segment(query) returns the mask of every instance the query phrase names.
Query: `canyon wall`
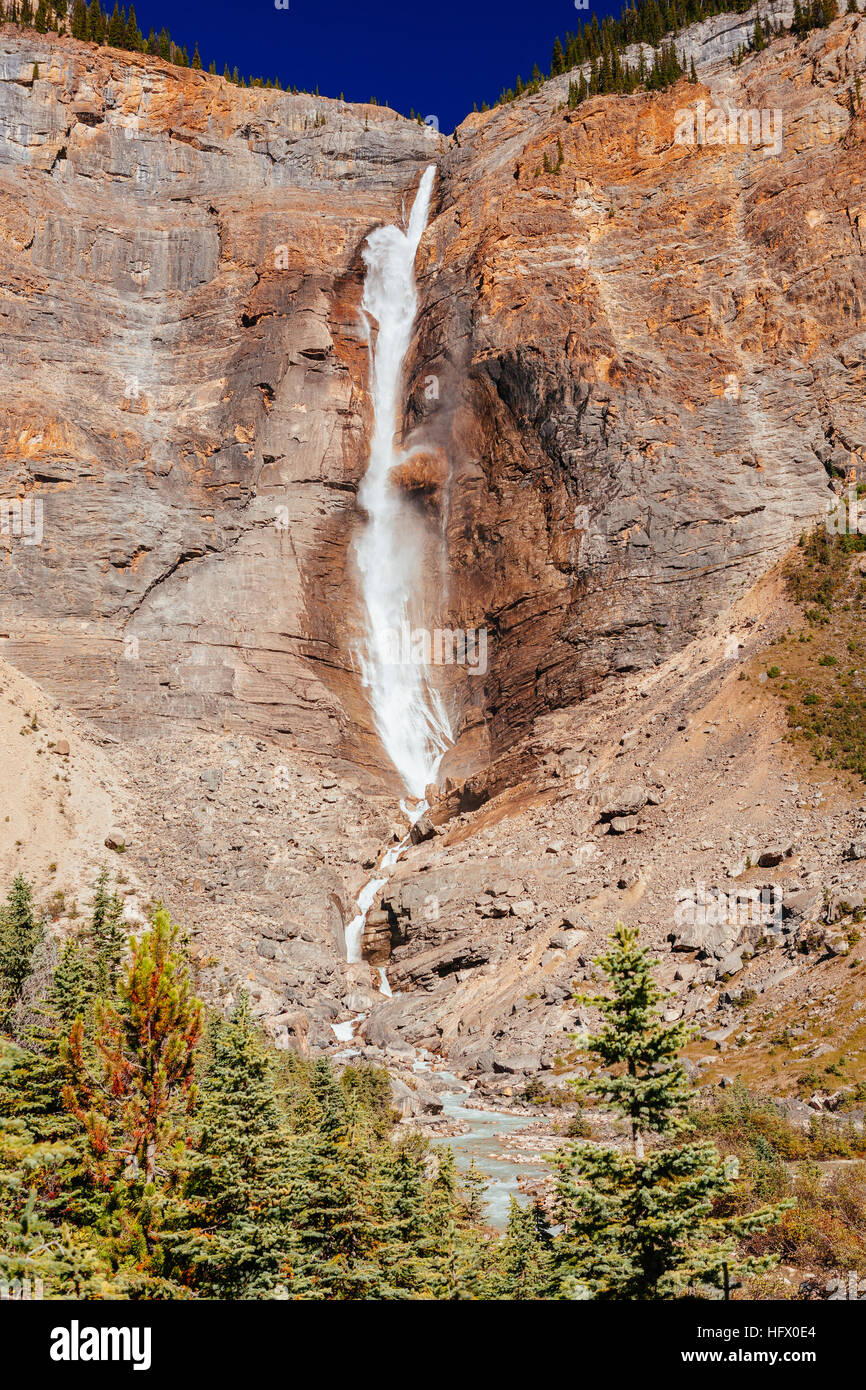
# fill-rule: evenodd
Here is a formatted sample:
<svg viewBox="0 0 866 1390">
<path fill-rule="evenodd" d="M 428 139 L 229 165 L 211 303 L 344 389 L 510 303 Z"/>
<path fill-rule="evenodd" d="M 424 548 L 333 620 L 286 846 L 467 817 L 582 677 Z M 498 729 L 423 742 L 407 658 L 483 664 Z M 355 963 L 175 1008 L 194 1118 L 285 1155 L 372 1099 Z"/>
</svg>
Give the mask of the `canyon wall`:
<svg viewBox="0 0 866 1390">
<path fill-rule="evenodd" d="M 697 635 L 783 553 L 827 503 L 830 474 L 862 469 L 866 453 L 866 190 L 864 186 L 864 105 L 855 95 L 866 57 L 866 20 L 853 15 L 801 42 L 789 37 L 742 61 L 701 67 L 698 86 L 684 81 L 663 94 L 594 98 L 569 111 L 566 77 L 536 97 L 467 120 L 442 163 L 441 211 L 428 236 L 421 274 L 427 289 L 412 402 L 417 439 L 429 434 L 449 453 L 454 475 L 446 508 L 452 590 L 461 621 L 495 633 L 492 672 L 480 696 L 490 752 L 500 755 L 543 712 L 581 699 L 605 678 L 657 665 Z M 689 144 L 676 139 L 685 108 L 725 111 L 738 143 Z M 764 144 L 739 142 L 743 113 L 764 111 Z M 422 388 L 430 373 L 440 376 L 439 402 L 429 403 Z"/>
<path fill-rule="evenodd" d="M 144 737 L 178 722 L 272 737 L 382 773 L 383 763 L 352 661 L 357 599 L 350 560 L 369 419 L 367 342 L 359 314 L 363 240 L 372 226 L 395 219 L 430 161 L 440 166 L 435 211 L 418 255 L 422 308 L 408 386 L 407 441 L 418 447 L 402 480 L 447 544 L 446 574 L 429 577 L 443 623 L 490 630 L 490 667 L 485 676 L 448 671 L 463 736 L 443 770 L 458 781 L 491 759 L 506 757 L 540 714 L 580 699 L 611 678 L 658 664 L 688 642 L 779 557 L 827 501 L 830 471 L 858 467 L 866 447 L 864 114 L 853 93 L 866 53 L 866 20 L 850 15 L 803 41 L 785 39 L 734 67 L 723 58 L 747 36 L 751 18 L 723 16 L 681 38 L 700 63 L 700 81 L 661 94 L 595 98 L 569 111 L 565 77 L 515 105 L 470 117 L 449 140 L 380 108 L 233 87 L 212 76 L 5 26 L 0 32 L 0 471 L 0 494 L 43 503 L 42 545 L 0 536 L 0 631 L 4 656 L 117 737 Z M 779 112 L 780 138 L 767 146 L 677 143 L 678 112 L 701 101 L 709 108 Z"/>
</svg>

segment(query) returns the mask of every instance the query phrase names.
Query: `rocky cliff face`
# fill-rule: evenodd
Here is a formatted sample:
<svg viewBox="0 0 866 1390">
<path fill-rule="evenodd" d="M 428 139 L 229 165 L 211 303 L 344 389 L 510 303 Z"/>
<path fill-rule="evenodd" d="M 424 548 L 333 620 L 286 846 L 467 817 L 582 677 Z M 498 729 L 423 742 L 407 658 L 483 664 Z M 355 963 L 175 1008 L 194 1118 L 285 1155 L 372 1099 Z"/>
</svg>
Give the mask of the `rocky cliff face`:
<svg viewBox="0 0 866 1390">
<path fill-rule="evenodd" d="M 827 500 L 829 468 L 862 468 L 866 444 L 864 108 L 851 98 L 866 57 L 866 23 L 854 16 L 803 43 L 787 39 L 741 63 L 704 67 L 697 87 L 684 82 L 665 95 L 592 99 L 573 111 L 558 109 L 564 78 L 554 93 L 466 121 L 442 164 L 441 212 L 428 236 L 424 266 L 429 298 L 419 337 L 417 374 L 442 373 L 441 404 L 429 411 L 418 387 L 412 401 L 420 433 L 444 439 L 454 470 L 447 515 L 453 593 L 463 622 L 495 632 L 493 671 L 481 702 L 492 752 L 501 752 L 539 713 L 580 699 L 607 677 L 654 666 L 694 637 L 786 549 Z M 677 143 L 684 108 L 765 113 L 766 145 Z"/>
<path fill-rule="evenodd" d="M 222 80 L 71 41 L 45 41 L 7 26 L 0 41 L 0 273 L 2 280 L 2 494 L 26 493 L 44 503 L 44 545 L 8 546 L 3 575 L 3 619 L 8 657 L 117 734 L 142 736 L 178 719 L 293 737 L 306 747 L 334 747 L 358 711 L 340 673 L 347 667 L 345 544 L 364 453 L 367 351 L 359 315 L 359 249 L 372 226 L 398 217 L 402 198 L 436 150 L 434 134 L 383 110 L 233 88 Z"/>
<path fill-rule="evenodd" d="M 8 547 L 2 595 L 6 655 L 118 734 L 153 733 L 170 719 L 286 737 L 310 748 L 334 747 L 364 765 L 380 761 L 351 662 L 355 591 L 347 565 L 367 423 L 367 349 L 359 316 L 361 243 L 373 224 L 394 218 L 427 162 L 439 162 L 438 208 L 420 254 L 423 307 L 410 385 L 407 438 L 427 449 L 427 476 L 406 478 L 448 546 L 442 621 L 490 631 L 492 669 L 453 690 L 467 736 L 450 763 L 459 776 L 507 749 L 540 712 L 580 699 L 606 676 L 647 667 L 682 645 L 776 558 L 825 502 L 828 464 L 845 466 L 863 451 L 863 111 L 851 116 L 851 93 L 866 50 L 866 24 L 852 16 L 801 44 L 788 39 L 739 66 L 704 64 L 700 86 L 561 109 L 565 78 L 536 97 L 466 122 L 450 143 L 381 109 L 239 89 L 154 61 L 4 28 L 0 69 L 0 271 L 3 277 L 2 487 L 44 502 L 44 545 Z M 700 101 L 727 110 L 779 110 L 781 149 L 676 143 L 677 112 Z M 732 50 L 748 30 L 749 16 L 702 24 L 683 45 L 701 59 Z"/>
<path fill-rule="evenodd" d="M 278 1037 L 323 1047 L 333 1020 L 368 1012 L 367 1041 L 404 1049 L 424 1042 L 473 1060 L 495 1045 L 550 1064 L 575 1020 L 564 1002 L 614 912 L 665 941 L 678 885 L 708 870 L 694 831 L 693 787 L 712 806 L 717 771 L 772 778 L 774 797 L 749 819 L 728 799 L 703 817 L 705 835 L 732 863 L 803 819 L 763 708 L 742 709 L 729 688 L 731 634 L 757 652 L 768 615 L 750 589 L 826 505 L 832 475 L 862 469 L 866 442 L 864 111 L 855 83 L 866 76 L 866 19 L 850 15 L 800 43 L 785 38 L 733 68 L 727 61 L 753 18 L 715 19 L 682 39 L 701 76 L 662 95 L 596 98 L 568 111 L 566 78 L 514 106 L 469 118 L 448 141 L 384 110 L 236 88 L 153 60 L 0 29 L 0 496 L 42 504 L 42 544 L 0 534 L 1 654 L 115 742 L 113 765 L 130 791 L 128 871 L 190 923 L 207 989 L 225 1000 L 243 983 Z M 371 965 L 346 968 L 344 934 L 355 896 L 393 832 L 396 800 L 352 661 L 357 599 L 350 554 L 369 427 L 368 351 L 360 313 L 363 239 L 374 225 L 394 220 L 429 162 L 439 165 L 435 208 L 418 257 L 422 308 L 407 381 L 406 442 L 415 448 L 400 476 L 445 559 L 428 580 L 437 623 L 489 631 L 488 672 L 443 671 L 461 734 L 442 771 L 453 784 L 433 815 L 439 830 L 400 866 L 369 919 L 368 960 L 385 960 L 403 999 L 376 1004 Z M 701 104 L 734 120 L 735 142 L 682 144 L 683 114 Z M 841 849 L 860 824 L 842 807 L 831 827 L 842 891 L 853 892 Z M 739 141 L 741 114 L 769 112 L 764 142 Z M 802 880 L 809 887 L 827 828 L 812 826 Z M 690 742 L 695 722 L 717 728 L 726 718 L 730 740 Z M 621 803 L 600 823 L 599 787 Z M 710 981 L 698 980 L 689 1008 L 704 1009 Z"/>
</svg>

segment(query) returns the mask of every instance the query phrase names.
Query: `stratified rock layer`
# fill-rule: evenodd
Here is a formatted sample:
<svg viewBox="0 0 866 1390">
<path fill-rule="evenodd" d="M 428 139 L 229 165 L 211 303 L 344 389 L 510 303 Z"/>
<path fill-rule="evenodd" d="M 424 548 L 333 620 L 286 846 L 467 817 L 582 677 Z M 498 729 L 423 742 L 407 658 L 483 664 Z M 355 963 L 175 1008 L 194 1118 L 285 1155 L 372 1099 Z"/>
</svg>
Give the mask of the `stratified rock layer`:
<svg viewBox="0 0 866 1390">
<path fill-rule="evenodd" d="M 736 67 L 719 60 L 745 38 L 750 16 L 713 19 L 682 38 L 702 77 L 661 95 L 596 98 L 568 111 L 566 77 L 512 106 L 468 118 L 450 143 L 386 110 L 236 87 L 159 61 L 4 27 L 0 41 L 0 311 L 6 349 L 0 367 L 2 492 L 43 502 L 43 545 L 4 540 L 2 627 L 6 657 L 119 735 L 151 736 L 175 720 L 272 736 L 382 771 L 383 763 L 353 664 L 358 604 L 351 560 L 369 421 L 367 333 L 359 312 L 363 239 L 374 224 L 394 220 L 430 159 L 440 163 L 437 209 L 418 255 L 422 308 L 409 385 L 406 440 L 414 449 L 398 478 L 448 553 L 429 585 L 437 623 L 489 631 L 489 670 L 442 672 L 463 737 L 442 770 L 458 783 L 516 745 L 538 715 L 586 696 L 606 677 L 653 666 L 693 637 L 779 556 L 826 503 L 830 471 L 860 466 L 865 448 L 863 111 L 854 93 L 866 52 L 866 21 L 851 15 L 802 42 L 784 38 Z M 700 103 L 729 112 L 771 112 L 773 138 L 761 146 L 678 143 L 683 111 Z M 490 785 L 512 776 L 507 760 Z"/>
<path fill-rule="evenodd" d="M 802 42 L 788 37 L 737 65 L 715 63 L 664 94 L 595 98 L 572 110 L 562 106 L 568 79 L 558 79 L 538 96 L 466 121 L 442 164 L 441 210 L 422 245 L 423 313 L 417 347 L 411 409 L 413 442 L 446 448 L 454 470 L 446 513 L 454 614 L 468 627 L 488 626 L 494 636 L 491 674 L 482 691 L 467 681 L 465 699 L 483 711 L 489 748 L 499 755 L 538 714 L 582 698 L 605 677 L 648 668 L 688 642 L 774 562 L 827 505 L 831 474 L 862 469 L 866 452 L 866 108 L 856 94 L 866 74 L 866 20 L 851 15 Z M 737 141 L 761 128 L 764 144 L 687 144 L 676 137 L 701 102 L 703 114 L 722 110 Z"/>
</svg>

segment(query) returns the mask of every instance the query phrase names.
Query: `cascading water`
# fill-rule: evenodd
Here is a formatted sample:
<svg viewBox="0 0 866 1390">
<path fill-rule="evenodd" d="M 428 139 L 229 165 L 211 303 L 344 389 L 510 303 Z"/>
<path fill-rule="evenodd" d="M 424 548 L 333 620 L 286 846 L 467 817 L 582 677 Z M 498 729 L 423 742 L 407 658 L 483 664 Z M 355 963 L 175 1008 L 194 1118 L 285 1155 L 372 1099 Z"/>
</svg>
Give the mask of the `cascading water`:
<svg viewBox="0 0 866 1390">
<path fill-rule="evenodd" d="M 444 753 L 453 740 L 448 715 L 424 662 L 394 661 L 394 635 L 403 631 L 404 624 L 420 623 L 422 523 L 389 476 L 401 458 L 394 445 L 401 415 L 403 372 L 418 306 L 415 278 L 415 256 L 427 222 L 436 166 L 430 166 L 422 177 L 405 232 L 392 226 L 378 228 L 369 235 L 362 255 L 367 268 L 362 305 L 370 343 L 374 423 L 369 462 L 358 498 L 368 517 L 356 544 L 367 628 L 359 654 L 363 681 L 368 691 L 377 731 L 384 747 L 411 796 L 422 800 L 428 785 L 434 781 Z M 372 320 L 379 326 L 374 343 Z"/>
<path fill-rule="evenodd" d="M 391 225 L 372 231 L 362 253 L 367 268 L 362 305 L 370 350 L 374 422 L 368 467 L 358 496 L 367 518 L 355 546 L 365 613 L 365 633 L 358 653 L 363 683 L 368 693 L 377 732 L 416 807 L 406 812 L 413 822 L 427 809 L 424 793 L 436 777 L 443 755 L 454 739 L 445 706 L 423 661 L 394 661 L 394 635 L 413 623 L 423 624 L 421 562 L 424 551 L 423 524 L 391 479 L 392 470 L 402 459 L 394 444 L 401 418 L 403 373 L 418 307 L 414 259 L 427 222 L 436 170 L 432 165 L 423 173 L 405 231 Z M 377 877 L 367 884 L 358 900 L 358 914 L 346 930 L 347 961 L 359 962 L 367 914 L 387 878 Z M 384 856 L 378 872 L 394 865 L 409 844 L 409 834 Z M 382 991 L 391 993 L 383 970 Z"/>
</svg>

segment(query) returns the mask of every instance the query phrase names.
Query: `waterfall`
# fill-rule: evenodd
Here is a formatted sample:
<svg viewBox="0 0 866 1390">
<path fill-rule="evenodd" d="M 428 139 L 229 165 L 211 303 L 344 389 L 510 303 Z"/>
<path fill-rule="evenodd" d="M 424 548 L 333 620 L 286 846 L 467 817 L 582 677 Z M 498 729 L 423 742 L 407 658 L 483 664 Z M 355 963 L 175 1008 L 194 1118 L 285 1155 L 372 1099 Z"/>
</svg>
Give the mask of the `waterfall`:
<svg viewBox="0 0 866 1390">
<path fill-rule="evenodd" d="M 424 524 L 389 476 L 402 457 L 394 445 L 402 417 L 403 372 L 418 308 L 414 259 L 427 222 L 436 166 L 430 166 L 422 176 L 405 232 L 396 226 L 379 227 L 369 235 L 362 254 L 367 269 L 362 305 L 371 357 L 371 378 L 374 419 L 369 462 L 358 496 L 367 518 L 355 546 L 365 612 L 365 634 L 358 656 L 380 741 L 412 797 L 423 799 L 426 787 L 435 780 L 444 752 L 453 741 L 449 718 L 424 661 L 395 660 L 393 637 L 413 622 L 423 627 L 421 563 L 424 551 Z"/>
<path fill-rule="evenodd" d="M 395 660 L 393 636 L 413 622 L 423 625 L 423 577 L 421 567 L 425 545 L 424 525 L 389 476 L 402 457 L 394 443 L 402 418 L 403 373 L 418 307 L 414 261 L 428 218 L 436 166 L 431 166 L 423 173 L 405 231 L 393 226 L 378 227 L 369 235 L 362 254 L 366 269 L 362 308 L 370 351 L 373 427 L 368 466 L 358 496 L 367 518 L 355 546 L 364 607 L 365 631 L 358 653 L 362 677 L 381 742 L 416 805 L 411 809 L 400 803 L 412 822 L 426 810 L 425 790 L 435 779 L 444 753 L 453 740 L 449 717 L 425 662 Z M 366 885 L 358 900 L 358 913 L 346 930 L 347 960 L 359 963 L 367 914 L 387 879 L 377 876 Z M 409 834 L 382 859 L 378 873 L 395 864 L 411 842 Z M 380 971 L 382 992 L 391 995 L 384 969 Z"/>
</svg>

